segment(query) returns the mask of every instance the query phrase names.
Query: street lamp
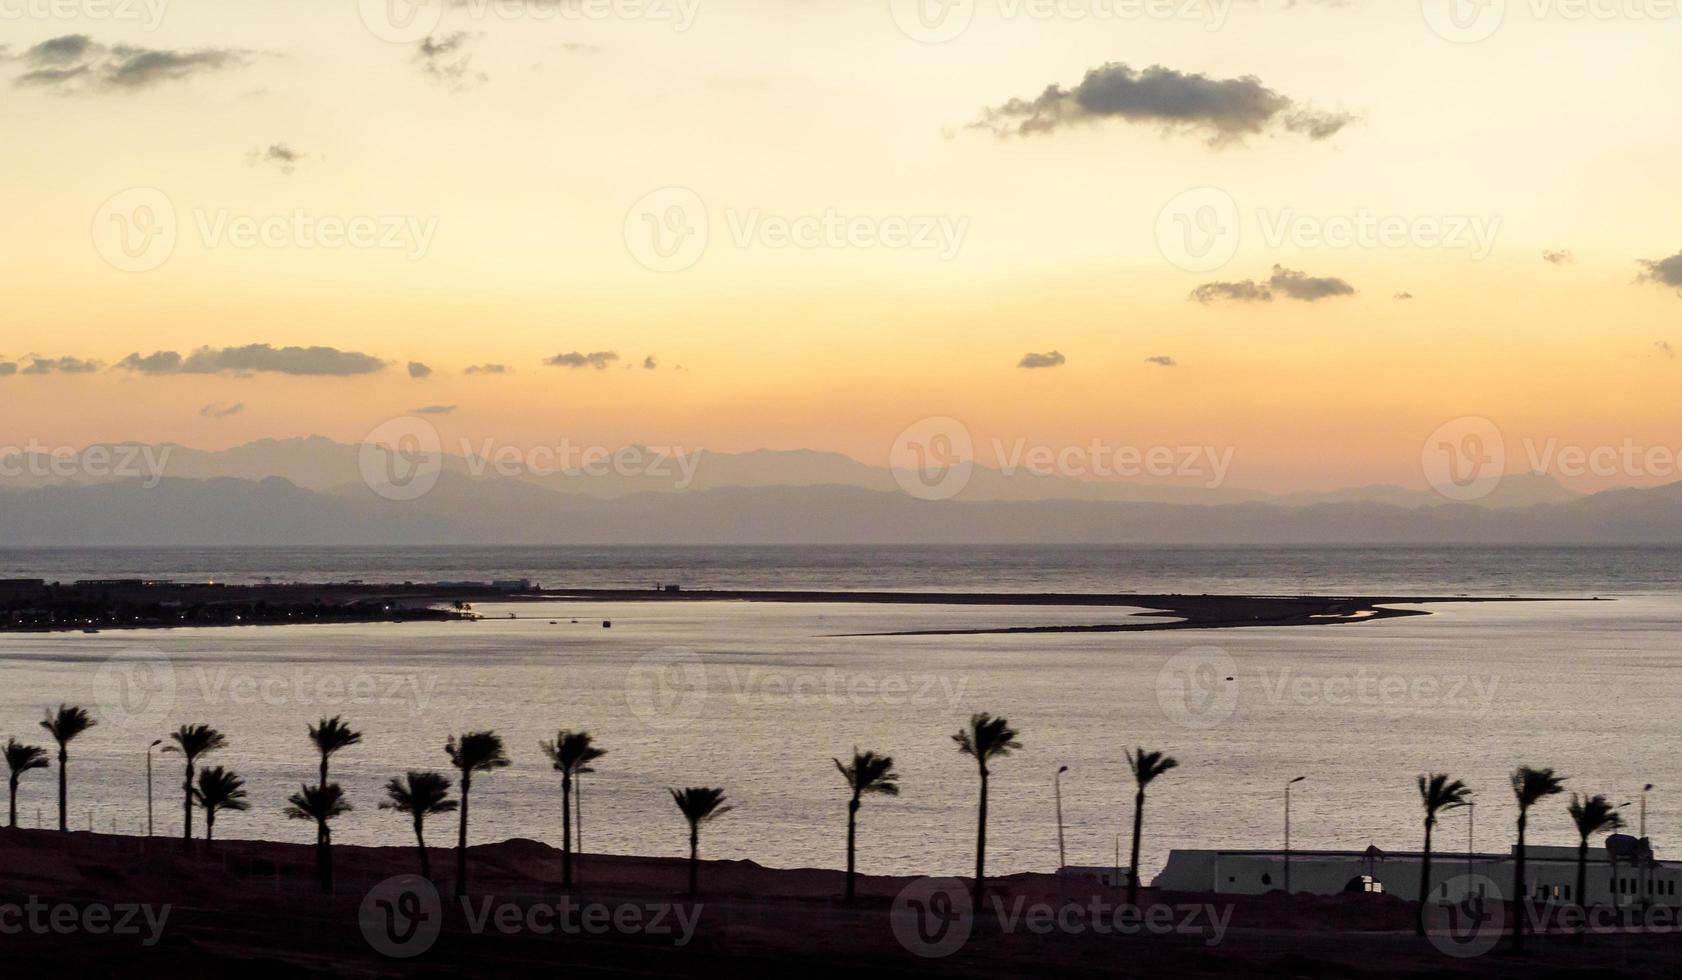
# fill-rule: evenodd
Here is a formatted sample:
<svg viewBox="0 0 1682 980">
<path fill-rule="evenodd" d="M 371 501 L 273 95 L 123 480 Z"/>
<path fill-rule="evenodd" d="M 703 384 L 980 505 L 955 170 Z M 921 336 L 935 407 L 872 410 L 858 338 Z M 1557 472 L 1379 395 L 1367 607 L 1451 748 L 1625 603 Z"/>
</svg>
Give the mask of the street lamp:
<svg viewBox="0 0 1682 980">
<path fill-rule="evenodd" d="M 1650 849 L 1644 849 L 1646 853 L 1638 853 L 1638 858 L 1641 862 L 1638 878 L 1638 886 L 1641 896 L 1641 903 L 1644 908 L 1651 904 L 1647 893 L 1648 883 L 1648 868 Z M 1654 784 L 1644 784 L 1640 799 L 1639 834 L 1641 841 L 1645 844 L 1647 837 L 1646 825 L 1647 803 L 1647 794 L 1654 789 Z"/>
<path fill-rule="evenodd" d="M 146 754 L 147 789 L 148 796 L 147 815 L 147 837 L 153 836 L 153 789 L 152 766 L 152 750 L 162 744 L 162 739 L 156 739 L 148 746 Z"/>
<path fill-rule="evenodd" d="M 1056 803 L 1056 814 L 1058 834 L 1059 860 L 1059 872 L 1067 866 L 1066 861 L 1063 818 L 1061 805 L 1060 778 L 1063 773 L 1069 770 L 1070 766 L 1064 765 L 1059 768 L 1054 776 L 1054 791 Z"/>
<path fill-rule="evenodd" d="M 1287 782 L 1284 792 L 1285 806 L 1284 847 L 1284 889 L 1287 895 L 1291 894 L 1290 805 L 1291 797 L 1291 786 L 1305 780 L 1307 776 L 1299 776 Z"/>
<path fill-rule="evenodd" d="M 1474 872 L 1475 837 L 1475 801 L 1468 801 L 1467 805 L 1468 815 L 1468 847 L 1467 858 L 1469 875 Z"/>
</svg>

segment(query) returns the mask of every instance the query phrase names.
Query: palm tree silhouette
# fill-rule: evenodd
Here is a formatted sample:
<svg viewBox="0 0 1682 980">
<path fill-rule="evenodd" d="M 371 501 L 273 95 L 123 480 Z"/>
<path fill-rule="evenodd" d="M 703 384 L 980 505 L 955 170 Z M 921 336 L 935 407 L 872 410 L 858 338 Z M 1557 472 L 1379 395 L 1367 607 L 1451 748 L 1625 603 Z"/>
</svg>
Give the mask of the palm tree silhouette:
<svg viewBox="0 0 1682 980">
<path fill-rule="evenodd" d="M 20 778 L 26 771 L 49 767 L 47 751 L 43 747 L 18 743 L 15 738 L 9 738 L 3 749 L 5 758 L 9 771 L 9 826 L 15 828 L 17 824 L 17 792 Z"/>
<path fill-rule="evenodd" d="M 330 719 L 323 718 L 315 725 L 307 725 L 307 734 L 320 755 L 319 771 L 320 776 L 318 785 L 324 786 L 328 784 L 329 760 L 338 750 L 361 743 L 362 733 L 353 730 L 337 715 Z"/>
<path fill-rule="evenodd" d="M 1128 905 L 1138 908 L 1140 846 L 1146 787 L 1157 777 L 1177 767 L 1178 761 L 1164 753 L 1155 751 L 1148 752 L 1139 746 L 1135 751 L 1125 753 L 1136 782 L 1135 807 L 1128 892 Z"/>
<path fill-rule="evenodd" d="M 387 801 L 378 804 L 378 809 L 388 809 L 411 815 L 419 852 L 422 878 L 431 879 L 431 868 L 423 830 L 424 820 L 427 815 L 451 812 L 458 808 L 458 802 L 447 798 L 452 783 L 449 778 L 437 772 L 425 771 L 409 771 L 404 778 L 393 777 L 386 785 Z"/>
<path fill-rule="evenodd" d="M 1021 745 L 1016 739 L 1018 733 L 1010 728 L 1005 718 L 994 718 L 986 712 L 972 714 L 967 727 L 951 736 L 961 753 L 973 757 L 977 762 L 980 779 L 975 881 L 973 891 L 973 911 L 980 914 L 985 886 L 985 857 L 988 804 L 988 782 L 990 774 L 987 760 L 1006 756 Z"/>
<path fill-rule="evenodd" d="M 324 892 L 331 894 L 333 890 L 330 820 L 354 809 L 345 799 L 341 787 L 334 782 L 321 786 L 302 785 L 299 792 L 291 795 L 284 813 L 289 819 L 312 820 L 316 822 L 318 830 L 317 861 L 317 874 Z"/>
<path fill-rule="evenodd" d="M 588 764 L 606 754 L 606 750 L 594 746 L 589 733 L 560 730 L 553 742 L 540 742 L 540 748 L 551 761 L 554 769 L 561 773 L 563 797 L 563 861 L 562 866 L 563 888 L 571 888 L 573 884 L 572 832 L 571 803 L 573 781 L 576 774 L 589 770 Z"/>
<path fill-rule="evenodd" d="M 1426 908 L 1431 889 L 1432 848 L 1433 834 L 1439 813 L 1467 806 L 1473 793 L 1461 780 L 1451 780 L 1447 773 L 1435 773 L 1428 775 L 1422 774 L 1417 777 L 1417 786 L 1425 813 L 1424 822 L 1424 849 L 1422 859 L 1418 917 L 1416 921 L 1416 933 L 1421 936 L 1426 934 L 1425 922 Z"/>
<path fill-rule="evenodd" d="M 221 811 L 247 811 L 249 807 L 243 779 L 235 773 L 219 766 L 205 768 L 198 775 L 198 782 L 194 792 L 194 799 L 205 812 L 207 853 L 211 848 L 214 824 L 217 813 Z"/>
<path fill-rule="evenodd" d="M 690 787 L 683 790 L 669 789 L 674 802 L 689 824 L 690 854 L 688 873 L 688 894 L 693 897 L 698 891 L 698 846 L 700 826 L 733 809 L 731 805 L 725 805 L 725 797 L 723 788 Z"/>
<path fill-rule="evenodd" d="M 856 820 L 863 794 L 871 793 L 897 797 L 899 774 L 893 769 L 894 761 L 891 756 L 879 755 L 871 751 L 860 752 L 855 745 L 852 761 L 845 765 L 838 759 L 833 760 L 851 792 L 848 808 L 847 869 L 844 899 L 851 904 L 855 899 L 855 866 Z"/>
<path fill-rule="evenodd" d="M 461 774 L 460 785 L 459 830 L 455 892 L 456 896 L 467 896 L 467 850 L 470 790 L 473 772 L 490 771 L 508 766 L 510 762 L 505 754 L 502 739 L 492 731 L 467 732 L 458 738 L 452 735 L 448 740 L 444 751 Z"/>
<path fill-rule="evenodd" d="M 1568 810 L 1580 836 L 1578 854 L 1576 884 L 1576 898 L 1578 907 L 1586 912 L 1587 905 L 1586 898 L 1587 864 L 1590 837 L 1595 834 L 1623 829 L 1624 821 L 1617 807 L 1610 804 L 1605 796 L 1597 795 L 1590 798 L 1581 798 L 1573 792 Z M 1576 941 L 1582 942 L 1587 929 L 1587 921 L 1584 915 L 1584 922 L 1576 937 Z"/>
<path fill-rule="evenodd" d="M 97 724 L 84 708 L 61 703 L 56 712 L 49 711 L 46 717 L 39 724 L 52 735 L 58 746 L 58 795 L 59 831 L 67 831 L 67 745 L 74 739 Z"/>
<path fill-rule="evenodd" d="M 1513 947 L 1515 952 L 1523 952 L 1525 919 L 1529 906 L 1529 898 L 1525 876 L 1526 864 L 1526 834 L 1529 808 L 1542 799 L 1562 793 L 1564 777 L 1556 776 L 1552 768 L 1539 769 L 1520 767 L 1511 774 L 1510 782 L 1519 807 L 1517 822 L 1518 841 L 1515 853 L 1515 909 L 1513 933 Z"/>
<path fill-rule="evenodd" d="M 224 747 L 227 743 L 225 736 L 215 729 L 203 724 L 181 725 L 170 737 L 173 744 L 165 746 L 162 751 L 181 754 L 185 759 L 184 802 L 184 848 L 190 851 L 192 844 L 192 826 L 194 803 L 194 779 L 196 759 Z"/>
</svg>

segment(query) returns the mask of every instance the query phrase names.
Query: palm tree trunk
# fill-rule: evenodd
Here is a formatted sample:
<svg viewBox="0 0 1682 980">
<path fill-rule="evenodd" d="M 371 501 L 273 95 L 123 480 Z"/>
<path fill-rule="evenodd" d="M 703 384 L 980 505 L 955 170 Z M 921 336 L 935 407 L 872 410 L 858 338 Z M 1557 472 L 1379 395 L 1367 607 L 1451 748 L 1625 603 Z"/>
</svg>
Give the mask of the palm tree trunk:
<svg viewBox="0 0 1682 980">
<path fill-rule="evenodd" d="M 1139 885 L 1138 874 L 1140 857 L 1143 807 L 1145 800 L 1145 794 L 1142 788 L 1136 792 L 1128 892 L 1128 904 L 1137 909 Z"/>
<path fill-rule="evenodd" d="M 562 789 L 563 793 L 563 860 L 562 864 L 563 888 L 568 889 L 572 888 L 572 831 L 571 808 L 571 774 L 563 773 Z"/>
<path fill-rule="evenodd" d="M 1515 887 L 1513 940 L 1515 952 L 1522 952 L 1524 948 L 1525 917 L 1529 907 L 1525 878 L 1526 850 L 1525 835 L 1528 815 L 1522 811 L 1517 823 L 1518 833 L 1518 840 L 1515 856 Z"/>
<path fill-rule="evenodd" d="M 985 887 L 985 856 L 988 801 L 988 772 L 984 765 L 980 770 L 980 796 L 978 810 L 978 822 L 975 879 L 973 890 L 973 912 L 978 916 L 981 912 Z"/>
<path fill-rule="evenodd" d="M 1576 883 L 1576 903 L 1582 912 L 1582 922 L 1576 937 L 1576 942 L 1582 942 L 1587 929 L 1586 900 L 1586 872 L 1589 846 L 1587 836 L 1582 834 L 1578 851 Z"/>
<path fill-rule="evenodd" d="M 18 777 L 15 773 L 9 780 L 9 826 L 13 828 L 17 828 L 17 801 Z"/>
<path fill-rule="evenodd" d="M 189 761 L 185 768 L 184 797 L 184 827 L 183 842 L 184 850 L 191 851 L 192 847 L 193 801 L 192 796 L 192 788 L 194 772 L 194 765 Z"/>
<path fill-rule="evenodd" d="M 1428 817 L 1425 822 L 1424 849 L 1421 868 L 1421 879 L 1418 902 L 1419 906 L 1416 924 L 1416 934 L 1423 937 L 1426 933 L 1426 906 L 1429 900 L 1431 888 L 1431 862 L 1434 819 Z"/>
<path fill-rule="evenodd" d="M 688 873 L 688 894 L 692 897 L 696 895 L 698 888 L 698 823 L 692 821 L 690 827 L 690 857 Z"/>
<path fill-rule="evenodd" d="M 211 843 L 213 839 L 214 815 L 214 810 L 207 810 L 205 819 L 206 831 L 207 854 L 212 850 Z"/>
<path fill-rule="evenodd" d="M 468 773 L 464 772 L 461 787 L 460 811 L 455 890 L 456 897 L 465 897 L 467 893 L 467 867 L 466 852 L 468 836 L 468 821 L 469 797 L 471 781 Z"/>
<path fill-rule="evenodd" d="M 856 834 L 856 815 L 860 806 L 860 801 L 856 792 L 848 806 L 848 821 L 846 867 L 846 876 L 844 900 L 849 904 L 855 901 L 855 856 Z"/>
<path fill-rule="evenodd" d="M 67 831 L 67 777 L 66 772 L 67 752 L 61 742 L 58 758 L 59 765 L 58 778 L 58 793 L 59 831 Z"/>
<path fill-rule="evenodd" d="M 319 770 L 320 774 L 320 779 L 319 786 L 323 788 L 327 785 L 328 779 L 328 756 L 323 752 Z M 318 846 L 321 846 L 325 823 L 318 830 Z"/>
<path fill-rule="evenodd" d="M 333 872 L 330 831 L 327 827 L 326 822 L 321 821 L 321 841 L 318 847 L 318 860 L 322 885 L 324 893 L 331 895 L 333 891 Z"/>
<path fill-rule="evenodd" d="M 424 879 L 430 880 L 431 872 L 429 857 L 424 837 L 423 826 L 423 818 L 420 814 L 416 814 L 413 821 L 420 861 L 421 874 Z"/>
</svg>

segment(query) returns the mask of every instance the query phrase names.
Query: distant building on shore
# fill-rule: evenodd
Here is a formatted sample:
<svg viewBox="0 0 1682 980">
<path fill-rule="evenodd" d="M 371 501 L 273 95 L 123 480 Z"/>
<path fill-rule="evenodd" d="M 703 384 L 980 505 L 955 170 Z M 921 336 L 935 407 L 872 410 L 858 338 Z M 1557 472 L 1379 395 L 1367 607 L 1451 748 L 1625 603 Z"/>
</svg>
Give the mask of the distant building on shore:
<svg viewBox="0 0 1682 980">
<path fill-rule="evenodd" d="M 1354 892 L 1387 892 L 1408 900 L 1417 899 L 1423 858 L 1422 852 L 1386 852 L 1371 846 L 1365 851 L 1291 851 L 1290 856 L 1291 892 L 1324 895 Z M 1682 905 L 1682 863 L 1655 860 L 1648 840 L 1614 834 L 1604 847 L 1591 847 L 1588 855 L 1586 897 L 1588 906 Z M 1281 850 L 1174 850 L 1152 886 L 1171 891 L 1258 895 L 1285 888 L 1285 853 Z M 1511 896 L 1515 879 L 1514 854 L 1432 852 L 1432 897 L 1451 902 L 1466 898 L 1469 891 L 1493 885 L 1503 899 Z M 1577 847 L 1530 845 L 1526 852 L 1526 887 L 1536 901 L 1576 904 Z"/>
</svg>

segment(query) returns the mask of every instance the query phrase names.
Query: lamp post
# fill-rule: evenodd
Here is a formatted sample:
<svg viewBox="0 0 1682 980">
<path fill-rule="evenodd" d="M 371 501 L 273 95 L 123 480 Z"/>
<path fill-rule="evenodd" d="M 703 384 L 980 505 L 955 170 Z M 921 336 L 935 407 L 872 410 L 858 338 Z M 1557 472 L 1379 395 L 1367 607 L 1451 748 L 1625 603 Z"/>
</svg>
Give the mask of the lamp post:
<svg viewBox="0 0 1682 980">
<path fill-rule="evenodd" d="M 1644 846 L 1638 857 L 1640 861 L 1640 869 L 1638 877 L 1638 887 L 1641 897 L 1641 905 L 1645 908 L 1651 904 L 1648 894 L 1648 869 L 1650 850 Z M 1647 803 L 1647 793 L 1654 789 L 1654 784 L 1649 783 L 1644 785 L 1640 798 L 1639 835 L 1643 846 L 1647 839 L 1646 825 Z"/>
<path fill-rule="evenodd" d="M 1299 776 L 1287 782 L 1284 792 L 1285 806 L 1284 841 L 1284 889 L 1287 895 L 1291 894 L 1291 855 L 1290 832 L 1290 814 L 1291 786 L 1306 779 L 1306 776 Z"/>
<path fill-rule="evenodd" d="M 153 789 L 152 766 L 152 750 L 163 743 L 161 739 L 156 739 L 148 746 L 146 754 L 147 788 L 148 797 L 147 804 L 147 837 L 153 836 Z"/>
<path fill-rule="evenodd" d="M 1069 766 L 1064 765 L 1059 768 L 1054 776 L 1054 792 L 1056 804 L 1056 815 L 1058 835 L 1059 861 L 1059 873 L 1066 865 L 1063 817 L 1061 805 L 1060 778 L 1063 773 L 1069 770 Z"/>
<path fill-rule="evenodd" d="M 1475 802 L 1469 800 L 1467 804 L 1468 816 L 1468 850 L 1467 854 L 1468 868 L 1468 875 L 1474 873 L 1475 835 Z"/>
</svg>

